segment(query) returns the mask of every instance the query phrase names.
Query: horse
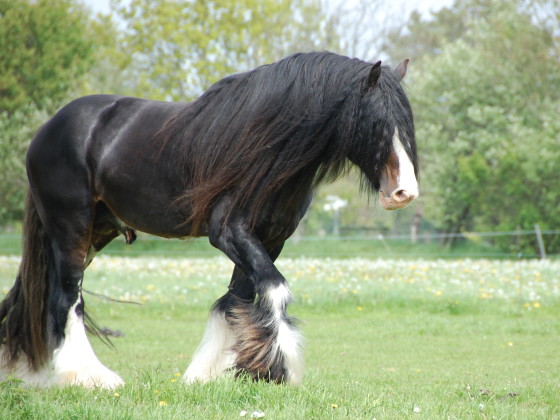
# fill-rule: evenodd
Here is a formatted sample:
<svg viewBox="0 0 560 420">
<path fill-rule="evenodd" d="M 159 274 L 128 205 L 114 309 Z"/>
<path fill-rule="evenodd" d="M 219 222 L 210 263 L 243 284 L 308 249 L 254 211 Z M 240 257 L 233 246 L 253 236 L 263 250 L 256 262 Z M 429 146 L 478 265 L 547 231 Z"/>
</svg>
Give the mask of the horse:
<svg viewBox="0 0 560 420">
<path fill-rule="evenodd" d="M 208 237 L 209 241 L 235 264 L 227 292 L 213 304 L 204 336 L 181 380 L 186 383 L 206 382 L 228 372 L 277 383 L 300 384 L 303 376 L 302 338 L 294 320 L 286 311 L 292 297 L 287 282 L 273 263 L 307 211 L 315 188 L 340 176 L 356 165 L 361 173 L 360 189 L 377 196 L 384 209 L 402 208 L 418 196 L 418 165 L 412 109 L 400 83 L 406 73 L 408 60 L 401 62 L 394 70 L 378 61 L 374 64 L 328 52 L 297 53 L 279 61 L 221 79 L 191 103 L 174 103 L 110 95 L 83 96 L 64 106 L 36 132 L 25 157 L 29 185 L 25 208 L 21 265 L 14 284 L 0 305 L 0 378 L 15 377 L 31 386 L 78 385 L 85 387 L 113 389 L 123 384 L 122 378 L 99 361 L 87 339 L 87 320 L 82 293 L 83 272 L 98 252 L 121 233 L 132 244 L 138 231 L 167 238 Z"/>
</svg>

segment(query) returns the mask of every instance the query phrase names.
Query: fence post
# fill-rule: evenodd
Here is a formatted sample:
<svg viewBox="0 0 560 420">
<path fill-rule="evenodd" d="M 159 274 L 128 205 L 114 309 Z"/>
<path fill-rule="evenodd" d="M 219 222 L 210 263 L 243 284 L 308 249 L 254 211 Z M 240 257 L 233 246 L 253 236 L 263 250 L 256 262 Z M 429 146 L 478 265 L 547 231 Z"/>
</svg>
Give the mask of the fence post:
<svg viewBox="0 0 560 420">
<path fill-rule="evenodd" d="M 411 242 L 412 244 L 416 244 L 418 239 L 418 235 L 422 218 L 422 210 L 419 206 L 418 208 L 414 215 L 410 230 L 411 232 Z"/>
<path fill-rule="evenodd" d="M 546 252 L 542 235 L 539 224 L 538 223 L 534 225 L 536 235 L 539 248 L 540 256 L 541 259 L 546 259 Z"/>
</svg>

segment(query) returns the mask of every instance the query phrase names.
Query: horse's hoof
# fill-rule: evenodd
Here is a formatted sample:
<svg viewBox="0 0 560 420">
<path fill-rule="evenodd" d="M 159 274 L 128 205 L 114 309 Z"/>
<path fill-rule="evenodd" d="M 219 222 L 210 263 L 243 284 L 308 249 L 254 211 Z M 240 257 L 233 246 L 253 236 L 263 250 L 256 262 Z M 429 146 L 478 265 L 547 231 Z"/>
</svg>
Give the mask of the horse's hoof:
<svg viewBox="0 0 560 420">
<path fill-rule="evenodd" d="M 104 366 L 87 368 L 77 371 L 68 370 L 68 371 L 59 372 L 56 376 L 53 382 L 53 385 L 64 386 L 82 386 L 89 389 L 104 389 L 113 390 L 125 384 L 121 377 Z"/>
</svg>

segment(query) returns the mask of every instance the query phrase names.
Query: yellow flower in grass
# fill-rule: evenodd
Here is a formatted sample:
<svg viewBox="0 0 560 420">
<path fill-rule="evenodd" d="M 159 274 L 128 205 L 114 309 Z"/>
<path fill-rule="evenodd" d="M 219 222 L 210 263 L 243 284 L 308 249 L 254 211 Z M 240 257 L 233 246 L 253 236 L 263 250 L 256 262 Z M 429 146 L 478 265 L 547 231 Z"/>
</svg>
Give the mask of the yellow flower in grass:
<svg viewBox="0 0 560 420">
<path fill-rule="evenodd" d="M 165 401 L 163 400 L 158 402 L 159 406 L 166 406 L 169 404 Z"/>
</svg>

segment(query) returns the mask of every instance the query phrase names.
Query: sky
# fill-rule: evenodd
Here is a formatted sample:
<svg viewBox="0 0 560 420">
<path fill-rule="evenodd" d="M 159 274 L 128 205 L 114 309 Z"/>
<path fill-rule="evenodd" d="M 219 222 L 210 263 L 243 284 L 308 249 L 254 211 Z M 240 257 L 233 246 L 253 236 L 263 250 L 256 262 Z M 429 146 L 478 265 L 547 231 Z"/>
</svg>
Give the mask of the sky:
<svg viewBox="0 0 560 420">
<path fill-rule="evenodd" d="M 423 14 L 427 14 L 431 10 L 438 10 L 443 7 L 452 4 L 454 0 L 395 0 L 392 4 L 398 7 L 403 6 L 407 16 L 412 10 L 417 9 Z M 100 11 L 106 13 L 110 11 L 109 0 L 84 0 L 84 2 L 92 7 L 96 11 Z"/>
<path fill-rule="evenodd" d="M 384 7 L 388 8 L 386 13 L 389 18 L 403 16 L 403 23 L 413 10 L 418 10 L 421 14 L 425 16 L 429 15 L 430 11 L 436 11 L 446 6 L 450 6 L 455 0 L 395 0 L 391 1 L 387 1 Z M 102 12 L 106 13 L 110 12 L 110 0 L 81 0 L 87 4 L 96 12 Z M 356 44 L 354 49 L 350 50 L 340 50 L 339 53 L 346 54 L 350 56 L 359 56 L 365 58 L 366 51 L 370 51 L 369 46 Z M 335 8 L 337 5 L 344 4 L 345 8 L 358 0 L 325 0 L 329 6 Z M 382 15 L 377 16 L 376 21 L 371 23 L 374 25 L 383 25 L 387 19 Z M 386 57 L 381 50 L 374 54 L 377 58 L 386 59 Z M 123 0 L 128 3 L 131 0 Z"/>
</svg>

